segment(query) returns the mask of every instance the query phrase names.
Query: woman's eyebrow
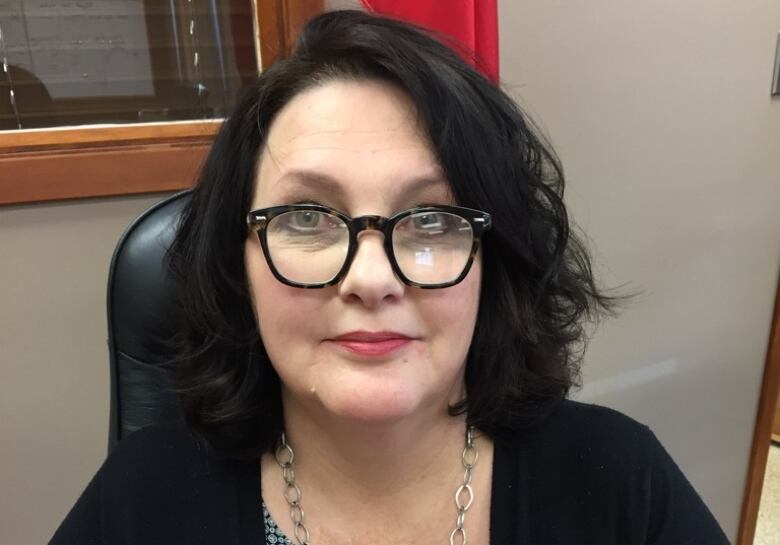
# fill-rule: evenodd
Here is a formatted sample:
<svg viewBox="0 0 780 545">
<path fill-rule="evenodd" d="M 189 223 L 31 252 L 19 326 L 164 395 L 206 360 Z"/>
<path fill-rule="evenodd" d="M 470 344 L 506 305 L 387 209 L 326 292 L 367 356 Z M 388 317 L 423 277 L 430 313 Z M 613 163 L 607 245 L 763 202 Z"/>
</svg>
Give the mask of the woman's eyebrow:
<svg viewBox="0 0 780 545">
<path fill-rule="evenodd" d="M 298 195 L 301 189 L 312 190 L 321 194 L 343 199 L 345 196 L 343 187 L 336 178 L 324 173 L 302 169 L 295 169 L 287 172 L 278 180 L 276 184 L 284 184 L 283 196 Z M 445 189 L 445 195 L 449 195 L 449 187 L 443 178 L 439 176 L 424 175 L 411 178 L 404 183 L 397 193 L 397 201 L 406 201 L 428 190 Z M 399 202 L 393 204 L 401 204 Z"/>
<path fill-rule="evenodd" d="M 336 179 L 321 173 L 312 171 L 295 169 L 287 172 L 277 180 L 277 185 L 283 184 L 285 193 L 289 190 L 302 188 L 315 190 L 320 192 L 341 195 L 342 193 L 342 188 Z"/>
</svg>

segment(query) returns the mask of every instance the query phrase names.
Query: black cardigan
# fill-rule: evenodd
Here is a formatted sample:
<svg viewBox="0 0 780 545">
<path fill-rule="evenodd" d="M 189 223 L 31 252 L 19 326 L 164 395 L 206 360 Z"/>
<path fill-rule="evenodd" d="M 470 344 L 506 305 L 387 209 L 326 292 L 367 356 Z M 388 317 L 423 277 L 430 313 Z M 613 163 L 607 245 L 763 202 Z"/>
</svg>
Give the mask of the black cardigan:
<svg viewBox="0 0 780 545">
<path fill-rule="evenodd" d="M 491 545 L 728 545 L 728 540 L 707 507 L 649 428 L 610 408 L 564 400 L 540 426 L 495 443 L 491 506 Z M 155 425 L 131 434 L 118 445 L 94 477 L 52 539 L 52 545 L 125 544 L 251 544 L 264 544 L 259 461 L 220 460 L 204 442 L 195 439 L 180 425 Z"/>
</svg>

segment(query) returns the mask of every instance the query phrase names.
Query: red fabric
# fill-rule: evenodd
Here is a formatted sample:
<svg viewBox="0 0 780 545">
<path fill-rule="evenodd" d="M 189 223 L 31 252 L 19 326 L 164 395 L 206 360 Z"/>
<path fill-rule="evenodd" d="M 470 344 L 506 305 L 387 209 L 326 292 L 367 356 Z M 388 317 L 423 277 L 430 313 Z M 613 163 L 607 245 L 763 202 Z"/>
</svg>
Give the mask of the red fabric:
<svg viewBox="0 0 780 545">
<path fill-rule="evenodd" d="M 368 10 L 379 14 L 414 23 L 452 37 L 468 51 L 473 53 L 474 58 L 465 57 L 468 61 L 493 81 L 497 83 L 499 74 L 497 7 L 497 0 L 361 0 Z"/>
</svg>

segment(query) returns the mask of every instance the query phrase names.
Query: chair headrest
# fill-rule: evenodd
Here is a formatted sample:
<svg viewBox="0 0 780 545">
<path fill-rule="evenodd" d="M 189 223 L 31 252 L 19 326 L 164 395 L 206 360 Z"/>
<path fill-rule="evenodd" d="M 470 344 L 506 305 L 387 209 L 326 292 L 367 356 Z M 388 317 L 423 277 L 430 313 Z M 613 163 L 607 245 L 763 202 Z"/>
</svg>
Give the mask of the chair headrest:
<svg viewBox="0 0 780 545">
<path fill-rule="evenodd" d="M 109 272 L 107 304 L 108 324 L 108 342 L 111 361 L 112 390 L 111 395 L 111 417 L 109 429 L 109 445 L 111 446 L 129 432 L 154 422 L 180 417 L 177 400 L 167 389 L 167 373 L 158 367 L 169 358 L 164 341 L 176 330 L 176 314 L 171 283 L 166 266 L 166 254 L 174 238 L 180 214 L 190 195 L 190 191 L 184 191 L 169 197 L 144 212 L 127 228 L 116 247 Z"/>
</svg>

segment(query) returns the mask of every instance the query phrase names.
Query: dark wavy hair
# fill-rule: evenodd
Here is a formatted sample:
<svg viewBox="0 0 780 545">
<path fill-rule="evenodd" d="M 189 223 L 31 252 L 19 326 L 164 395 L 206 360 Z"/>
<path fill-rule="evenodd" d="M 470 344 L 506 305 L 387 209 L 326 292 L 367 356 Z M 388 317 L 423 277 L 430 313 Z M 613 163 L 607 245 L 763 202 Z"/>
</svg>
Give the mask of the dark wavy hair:
<svg viewBox="0 0 780 545">
<path fill-rule="evenodd" d="M 561 165 L 553 150 L 520 109 L 499 87 L 489 81 L 438 38 L 412 25 L 357 11 L 334 11 L 317 16 L 306 25 L 292 54 L 264 71 L 245 93 L 219 131 L 182 218 L 168 261 L 178 289 L 183 326 L 178 337 L 175 382 L 189 427 L 228 457 L 249 458 L 270 450 L 280 434 L 283 422 L 279 380 L 262 345 L 252 308 L 244 262 L 244 243 L 248 233 L 245 217 L 249 210 L 259 155 L 274 116 L 299 92 L 335 80 L 380 80 L 398 86 L 411 98 L 458 204 L 491 213 L 494 228 L 483 238 L 482 281 L 477 323 L 465 366 L 466 398 L 450 409 L 452 415 L 466 413 L 469 422 L 493 438 L 537 423 L 580 382 L 579 368 L 586 338 L 585 324 L 615 311 L 620 299 L 596 288 L 586 248 L 572 231 L 563 201 L 564 179 Z"/>
</svg>

